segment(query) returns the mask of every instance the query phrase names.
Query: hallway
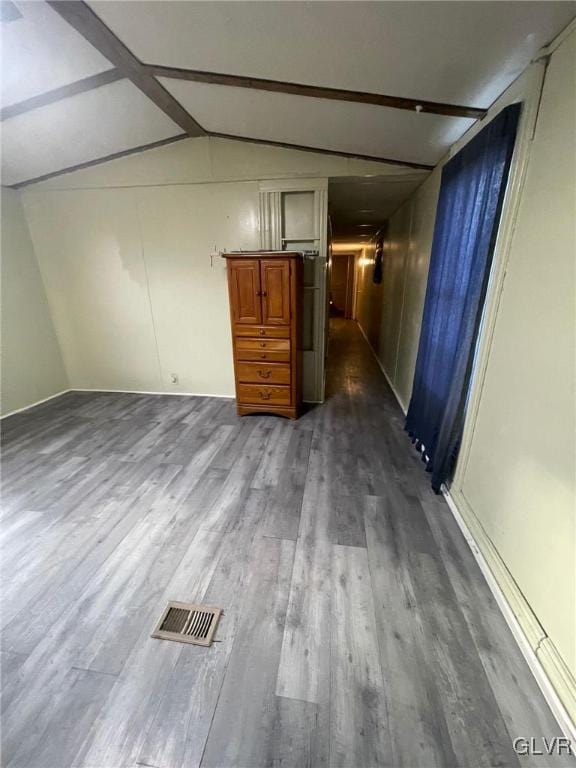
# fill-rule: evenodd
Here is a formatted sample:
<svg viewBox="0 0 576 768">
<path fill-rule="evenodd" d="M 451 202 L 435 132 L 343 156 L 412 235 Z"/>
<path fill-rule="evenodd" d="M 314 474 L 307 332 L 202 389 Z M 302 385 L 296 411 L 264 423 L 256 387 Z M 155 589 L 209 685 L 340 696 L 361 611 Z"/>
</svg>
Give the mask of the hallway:
<svg viewBox="0 0 576 768">
<path fill-rule="evenodd" d="M 428 478 L 403 429 L 403 416 L 355 322 L 332 320 L 326 401 L 295 422 L 268 416 L 237 418 L 233 400 L 120 394 L 73 393 L 4 420 L 2 551 L 2 649 L 3 763 L 6 768 L 257 766 L 422 766 L 555 766 L 575 764 L 568 759 L 515 755 L 513 738 L 561 734 L 446 503 L 429 489 Z M 225 610 L 211 649 L 154 640 L 149 637 L 167 599 L 203 602 Z"/>
</svg>

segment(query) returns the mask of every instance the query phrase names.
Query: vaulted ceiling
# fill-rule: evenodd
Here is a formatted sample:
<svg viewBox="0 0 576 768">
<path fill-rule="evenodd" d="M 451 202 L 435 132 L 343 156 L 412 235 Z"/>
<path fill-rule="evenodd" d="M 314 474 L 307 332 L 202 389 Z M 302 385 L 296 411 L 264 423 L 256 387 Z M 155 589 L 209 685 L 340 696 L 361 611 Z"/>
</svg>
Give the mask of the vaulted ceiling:
<svg viewBox="0 0 576 768">
<path fill-rule="evenodd" d="M 86 3 L 75 0 L 2 2 L 2 98 L 2 182 L 16 186 L 115 156 L 188 137 L 215 135 L 375 159 L 423 168 L 435 165 L 446 151 L 522 71 L 538 51 L 568 24 L 576 12 L 574 2 L 223 2 L 111 0 Z"/>
</svg>

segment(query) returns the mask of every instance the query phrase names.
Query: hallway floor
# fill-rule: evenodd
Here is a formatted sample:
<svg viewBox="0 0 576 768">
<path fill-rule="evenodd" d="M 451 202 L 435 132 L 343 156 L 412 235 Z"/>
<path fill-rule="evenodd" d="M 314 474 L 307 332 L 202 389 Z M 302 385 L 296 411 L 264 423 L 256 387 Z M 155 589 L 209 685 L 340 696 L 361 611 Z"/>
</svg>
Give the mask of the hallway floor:
<svg viewBox="0 0 576 768">
<path fill-rule="evenodd" d="M 332 320 L 327 400 L 295 423 L 269 416 L 237 418 L 233 400 L 74 392 L 4 421 L 2 543 L 2 708 L 3 764 L 5 768 L 259 766 L 423 766 L 551 766 L 573 764 L 565 758 L 516 756 L 513 738 L 561 734 L 445 502 L 429 490 L 429 479 L 403 431 L 402 415 L 364 339 L 353 321 Z M 225 610 L 210 649 L 149 638 L 168 599 L 215 604 Z"/>
</svg>

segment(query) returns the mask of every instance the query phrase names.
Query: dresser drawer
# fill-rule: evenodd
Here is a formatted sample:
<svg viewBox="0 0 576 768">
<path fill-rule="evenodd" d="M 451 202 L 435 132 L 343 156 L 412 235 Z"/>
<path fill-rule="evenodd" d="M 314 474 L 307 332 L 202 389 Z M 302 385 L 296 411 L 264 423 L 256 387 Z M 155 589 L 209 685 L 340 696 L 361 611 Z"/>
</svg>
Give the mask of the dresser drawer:
<svg viewBox="0 0 576 768">
<path fill-rule="evenodd" d="M 291 400 L 290 395 L 290 387 L 286 386 L 281 386 L 239 383 L 237 389 L 237 398 L 239 404 L 255 404 L 278 405 L 290 405 Z"/>
<path fill-rule="evenodd" d="M 256 362 L 237 362 L 236 367 L 236 372 L 237 378 L 240 382 L 249 383 L 257 382 L 267 384 L 290 384 L 291 369 L 289 365 L 278 363 L 264 364 Z"/>
<path fill-rule="evenodd" d="M 251 325 L 244 325 L 236 324 L 234 327 L 234 333 L 236 337 L 253 337 L 276 338 L 283 338 L 288 339 L 290 336 L 290 326 L 273 326 Z"/>
<path fill-rule="evenodd" d="M 256 351 L 260 352 L 271 351 L 284 351 L 289 352 L 290 348 L 290 340 L 278 339 L 267 339 L 265 340 L 249 338 L 236 338 L 236 348 L 238 352 L 245 351 Z"/>
<path fill-rule="evenodd" d="M 277 351 L 255 350 L 237 350 L 236 357 L 236 362 L 240 361 L 269 362 L 290 362 L 290 351 Z"/>
</svg>

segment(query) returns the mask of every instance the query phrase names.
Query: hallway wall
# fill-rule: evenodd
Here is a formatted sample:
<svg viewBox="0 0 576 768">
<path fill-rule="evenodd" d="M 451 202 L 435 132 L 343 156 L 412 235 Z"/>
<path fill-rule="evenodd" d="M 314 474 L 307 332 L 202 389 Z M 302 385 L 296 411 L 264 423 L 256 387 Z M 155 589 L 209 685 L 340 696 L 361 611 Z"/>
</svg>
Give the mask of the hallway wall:
<svg viewBox="0 0 576 768">
<path fill-rule="evenodd" d="M 357 308 L 358 321 L 375 352 L 386 376 L 405 412 L 409 403 L 416 360 L 432 240 L 441 171 L 439 166 L 390 219 L 384 246 L 382 283 L 376 286 L 372 281 L 373 262 L 375 249 L 373 244 L 366 248 L 359 270 Z"/>
<path fill-rule="evenodd" d="M 568 710 L 576 722 L 576 529 L 574 361 L 575 337 L 576 172 L 576 79 L 573 63 L 576 58 L 576 31 L 572 31 L 552 54 L 546 74 L 534 137 L 523 139 L 529 161 L 515 221 L 510 226 L 510 248 L 502 292 L 494 300 L 495 323 L 492 336 L 486 336 L 487 364 L 473 384 L 474 412 L 468 418 L 469 451 L 462 451 L 451 494 L 511 605 L 531 645 Z M 376 308 L 364 296 L 358 317 L 404 410 L 408 407 L 415 365 L 440 176 L 438 168 L 391 218 L 385 257 L 381 307 Z M 526 111 L 536 110 L 537 100 L 530 89 L 530 71 L 526 72 Z M 377 334 L 373 328 L 378 311 L 381 317 Z M 364 284 L 372 266 L 367 264 L 362 280 Z M 520 80 L 516 85 L 516 99 L 523 86 Z"/>
<path fill-rule="evenodd" d="M 372 274 L 375 251 L 375 243 L 370 243 L 357 252 L 355 297 L 356 313 L 356 319 L 372 348 L 377 349 L 380 330 L 382 307 L 382 285 L 373 283 Z"/>
</svg>

